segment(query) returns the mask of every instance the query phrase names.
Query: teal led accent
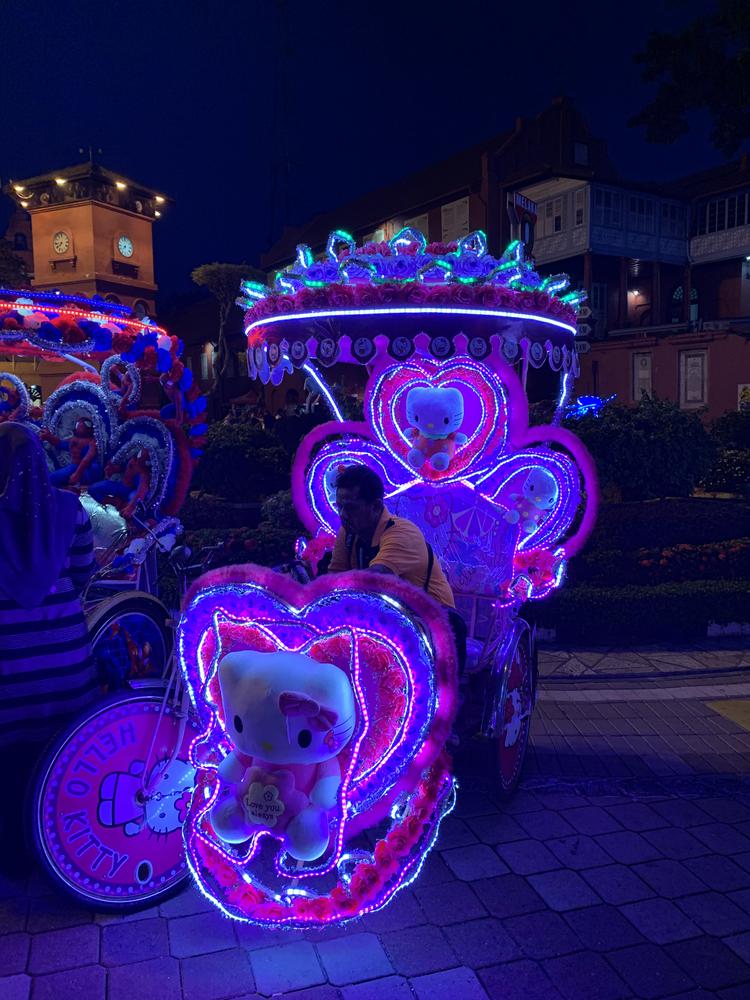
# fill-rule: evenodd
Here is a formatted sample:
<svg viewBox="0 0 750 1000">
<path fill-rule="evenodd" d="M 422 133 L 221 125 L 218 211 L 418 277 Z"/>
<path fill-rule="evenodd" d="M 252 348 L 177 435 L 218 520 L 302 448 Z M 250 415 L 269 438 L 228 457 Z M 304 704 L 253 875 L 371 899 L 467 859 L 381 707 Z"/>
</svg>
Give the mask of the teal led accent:
<svg viewBox="0 0 750 1000">
<path fill-rule="evenodd" d="M 305 244 L 299 244 L 296 248 L 296 253 L 297 263 L 304 268 L 311 266 L 314 262 L 314 256 L 310 247 Z"/>
<path fill-rule="evenodd" d="M 416 244 L 418 248 L 418 253 L 424 253 L 427 245 L 426 237 L 418 229 L 411 227 L 404 227 L 390 240 L 388 244 L 392 252 L 397 255 L 403 253 L 407 247 Z"/>
<path fill-rule="evenodd" d="M 326 252 L 330 260 L 336 262 L 338 261 L 338 254 L 337 249 L 339 245 L 343 243 L 348 248 L 350 256 L 354 254 L 356 250 L 356 243 L 352 235 L 342 230 L 335 230 L 329 234 L 326 248 Z"/>
<path fill-rule="evenodd" d="M 471 233 L 459 240 L 457 249 L 459 254 L 470 252 L 475 253 L 479 256 L 486 256 L 488 248 L 486 232 L 480 230 Z"/>
</svg>

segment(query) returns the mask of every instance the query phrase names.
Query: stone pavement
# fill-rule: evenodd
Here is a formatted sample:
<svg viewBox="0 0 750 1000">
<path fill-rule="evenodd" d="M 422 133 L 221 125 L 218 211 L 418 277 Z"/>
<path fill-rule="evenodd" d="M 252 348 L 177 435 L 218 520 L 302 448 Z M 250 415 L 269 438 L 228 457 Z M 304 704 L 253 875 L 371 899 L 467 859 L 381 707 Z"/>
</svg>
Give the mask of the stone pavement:
<svg viewBox="0 0 750 1000">
<path fill-rule="evenodd" d="M 553 998 L 605 1000 L 630 997 L 750 999 L 750 732 L 734 719 L 747 717 L 733 708 L 750 699 L 750 671 L 722 674 L 719 680 L 701 672 L 718 653 L 724 666 L 749 667 L 746 649 L 718 646 L 675 654 L 665 650 L 563 653 L 547 650 L 539 660 L 544 682 L 532 725 L 532 744 L 522 789 L 507 804 L 496 801 L 492 779 L 492 746 L 469 742 L 457 758 L 459 801 L 419 879 L 388 908 L 350 927 L 317 932 L 271 932 L 233 924 L 190 889 L 160 906 L 126 918 L 90 914 L 52 894 L 38 873 L 26 881 L 0 883 L 0 1000 L 207 1000 L 277 996 L 310 1000 L 470 1000 L 477 998 Z M 648 672 L 655 658 L 683 676 L 633 677 Z M 574 657 L 585 669 L 559 681 L 559 667 Z"/>
</svg>

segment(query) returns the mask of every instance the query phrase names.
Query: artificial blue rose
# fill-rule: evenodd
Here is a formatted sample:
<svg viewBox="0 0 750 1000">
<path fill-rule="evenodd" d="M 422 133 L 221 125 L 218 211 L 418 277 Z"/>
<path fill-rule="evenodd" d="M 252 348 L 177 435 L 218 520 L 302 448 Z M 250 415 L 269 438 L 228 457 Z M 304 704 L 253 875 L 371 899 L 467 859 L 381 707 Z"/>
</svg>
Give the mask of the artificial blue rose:
<svg viewBox="0 0 750 1000">
<path fill-rule="evenodd" d="M 468 252 L 459 255 L 453 258 L 454 273 L 457 277 L 462 278 L 480 279 L 490 272 L 493 266 L 492 260 L 485 257 L 481 257 L 472 252 Z"/>
<path fill-rule="evenodd" d="M 322 262 L 315 262 L 306 269 L 305 276 L 307 281 L 330 283 L 336 281 L 338 277 L 338 264 Z"/>
<path fill-rule="evenodd" d="M 383 276 L 395 281 L 402 281 L 415 278 L 417 269 L 415 257 L 406 255 L 399 255 L 384 259 L 381 265 L 381 272 Z"/>
</svg>

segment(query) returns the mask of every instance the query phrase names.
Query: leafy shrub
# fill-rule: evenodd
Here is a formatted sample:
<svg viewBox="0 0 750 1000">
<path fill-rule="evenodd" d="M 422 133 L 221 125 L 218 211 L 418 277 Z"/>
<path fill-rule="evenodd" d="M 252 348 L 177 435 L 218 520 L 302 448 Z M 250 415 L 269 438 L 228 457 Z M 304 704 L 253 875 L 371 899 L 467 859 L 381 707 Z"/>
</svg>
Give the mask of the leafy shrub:
<svg viewBox="0 0 750 1000">
<path fill-rule="evenodd" d="M 204 526 L 186 530 L 186 544 L 197 554 L 202 547 L 220 544 L 224 547 L 213 559 L 212 567 L 251 562 L 267 566 L 276 566 L 293 559 L 295 541 L 304 531 L 293 508 L 289 491 L 283 491 L 269 497 L 262 505 L 260 523 L 255 527 L 228 527 L 221 522 L 215 522 L 213 526 Z"/>
<path fill-rule="evenodd" d="M 558 641 L 603 644 L 692 639 L 705 637 L 709 621 L 721 624 L 747 621 L 750 616 L 750 579 L 737 581 L 692 581 L 681 583 L 669 583 L 651 587 L 600 587 L 585 585 L 560 589 L 549 600 L 524 605 L 524 616 L 541 626 L 556 629 Z"/>
<path fill-rule="evenodd" d="M 614 550 L 596 549 L 585 551 L 571 563 L 570 582 L 615 586 L 627 584 L 650 585 L 672 581 L 750 578 L 750 538 L 701 545 L 681 544 L 665 548 L 643 549 L 625 552 Z"/>
<path fill-rule="evenodd" d="M 231 500 L 253 501 L 288 487 L 290 479 L 290 465 L 289 456 L 276 437 L 262 429 L 246 423 L 232 424 L 218 423 L 209 429 L 204 453 L 196 471 L 194 485 L 198 488 Z"/>
<path fill-rule="evenodd" d="M 704 489 L 710 492 L 743 493 L 750 493 L 750 448 L 723 448 L 719 452 L 715 463 L 701 484 Z"/>
<path fill-rule="evenodd" d="M 750 449 L 750 411 L 729 411 L 712 422 L 711 433 L 716 442 L 725 448 L 736 449 Z"/>
<path fill-rule="evenodd" d="M 666 499 L 637 503 L 604 504 L 599 509 L 596 526 L 584 552 L 589 552 L 595 549 L 629 551 L 645 548 L 669 547 L 682 543 L 705 544 L 750 536 L 750 504 L 739 500 L 694 497 Z"/>
<path fill-rule="evenodd" d="M 588 416 L 570 425 L 589 450 L 595 460 L 604 496 L 626 500 L 689 496 L 700 479 L 708 472 L 714 459 L 715 447 L 697 414 L 684 411 L 670 401 L 644 400 L 635 408 L 613 405 L 604 408 L 601 417 Z"/>
<path fill-rule="evenodd" d="M 180 517 L 186 529 L 210 528 L 221 524 L 224 528 L 253 527 L 257 525 L 261 516 L 261 505 L 258 500 L 248 504 L 232 502 L 210 494 L 194 494 L 188 497 L 180 511 Z"/>
</svg>

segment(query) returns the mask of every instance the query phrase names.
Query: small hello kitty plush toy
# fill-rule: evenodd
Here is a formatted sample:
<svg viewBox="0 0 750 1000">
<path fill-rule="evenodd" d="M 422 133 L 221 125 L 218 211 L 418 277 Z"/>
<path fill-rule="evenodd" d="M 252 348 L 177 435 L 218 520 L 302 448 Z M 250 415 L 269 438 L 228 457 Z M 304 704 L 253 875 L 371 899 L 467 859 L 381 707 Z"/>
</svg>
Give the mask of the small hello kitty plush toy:
<svg viewBox="0 0 750 1000">
<path fill-rule="evenodd" d="M 559 492 L 557 482 L 551 473 L 541 468 L 534 468 L 528 475 L 523 485 L 521 494 L 511 492 L 509 499 L 513 506 L 504 516 L 504 520 L 514 524 L 520 522 L 522 532 L 527 535 L 531 533 L 544 522 L 557 503 Z"/>
<path fill-rule="evenodd" d="M 456 447 L 466 444 L 468 436 L 459 432 L 464 416 L 463 397 L 459 389 L 450 387 L 415 386 L 408 392 L 406 401 L 407 417 L 411 425 L 405 432 L 413 444 L 406 458 L 412 468 L 420 469 L 427 461 L 435 471 L 443 472 L 447 470 L 455 453 Z"/>
<path fill-rule="evenodd" d="M 218 767 L 222 787 L 210 820 L 218 836 L 227 843 L 242 843 L 259 831 L 266 831 L 281 841 L 290 856 L 310 862 L 322 856 L 329 844 L 329 826 L 337 807 L 341 775 L 338 756 L 354 734 L 356 716 L 354 695 L 348 676 L 336 666 L 319 662 L 300 653 L 240 651 L 225 655 L 219 664 L 218 673 L 227 734 L 235 746 Z"/>
</svg>

